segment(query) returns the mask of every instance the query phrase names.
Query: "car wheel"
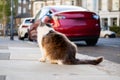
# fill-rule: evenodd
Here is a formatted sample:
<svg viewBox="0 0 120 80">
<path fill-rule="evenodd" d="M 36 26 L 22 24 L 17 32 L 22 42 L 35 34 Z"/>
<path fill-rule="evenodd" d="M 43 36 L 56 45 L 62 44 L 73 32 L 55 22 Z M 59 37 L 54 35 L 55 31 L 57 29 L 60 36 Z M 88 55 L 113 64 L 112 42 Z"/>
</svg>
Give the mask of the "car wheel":
<svg viewBox="0 0 120 80">
<path fill-rule="evenodd" d="M 99 39 L 89 39 L 85 41 L 88 46 L 95 46 L 98 40 Z"/>
<path fill-rule="evenodd" d="M 34 41 L 30 38 L 28 38 L 29 41 Z"/>
<path fill-rule="evenodd" d="M 117 35 L 113 34 L 108 37 L 112 38 L 116 38 L 116 36 Z"/>
<path fill-rule="evenodd" d="M 30 37 L 28 33 L 28 39 L 29 41 L 33 41 Z"/>
<path fill-rule="evenodd" d="M 18 39 L 20 40 L 24 40 L 24 37 L 20 37 L 19 35 Z"/>
<path fill-rule="evenodd" d="M 28 33 L 26 33 L 25 36 L 25 38 L 28 38 Z"/>
<path fill-rule="evenodd" d="M 109 35 L 107 34 L 103 37 L 105 38 L 109 38 Z"/>
<path fill-rule="evenodd" d="M 30 34 L 28 29 L 28 40 L 30 41 L 34 41 L 30 38 Z"/>
</svg>

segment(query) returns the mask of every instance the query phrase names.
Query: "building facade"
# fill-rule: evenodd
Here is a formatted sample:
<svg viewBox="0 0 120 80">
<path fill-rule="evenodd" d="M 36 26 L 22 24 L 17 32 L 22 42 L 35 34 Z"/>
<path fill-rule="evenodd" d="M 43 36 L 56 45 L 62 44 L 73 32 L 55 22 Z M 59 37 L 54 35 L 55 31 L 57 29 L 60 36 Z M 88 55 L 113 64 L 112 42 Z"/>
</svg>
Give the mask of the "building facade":
<svg viewBox="0 0 120 80">
<path fill-rule="evenodd" d="M 106 27 L 115 26 L 119 26 L 120 28 L 120 0 L 81 0 L 82 5 L 81 3 L 80 6 L 84 7 L 91 11 L 95 12 L 100 15 L 101 21 L 101 26 L 108 26 Z"/>
<path fill-rule="evenodd" d="M 119 26 L 120 28 L 120 0 L 102 0 L 100 1 L 101 5 L 100 3 L 100 7 L 99 10 L 100 8 L 99 13 L 101 20 L 101 24 L 104 26 Z"/>
<path fill-rule="evenodd" d="M 17 13 L 16 17 L 20 18 L 18 17 L 22 18 L 29 17 L 31 16 L 31 3 L 32 5 L 31 0 L 18 0 L 18 5 L 16 6 L 17 8 L 16 13 Z"/>
<path fill-rule="evenodd" d="M 19 26 L 24 18 L 29 17 L 34 17 L 37 13 L 43 6 L 54 5 L 75 5 L 75 0 L 18 0 L 18 6 L 16 6 L 16 11 L 17 15 L 15 17 L 15 22 L 17 25 L 18 26 Z"/>
</svg>

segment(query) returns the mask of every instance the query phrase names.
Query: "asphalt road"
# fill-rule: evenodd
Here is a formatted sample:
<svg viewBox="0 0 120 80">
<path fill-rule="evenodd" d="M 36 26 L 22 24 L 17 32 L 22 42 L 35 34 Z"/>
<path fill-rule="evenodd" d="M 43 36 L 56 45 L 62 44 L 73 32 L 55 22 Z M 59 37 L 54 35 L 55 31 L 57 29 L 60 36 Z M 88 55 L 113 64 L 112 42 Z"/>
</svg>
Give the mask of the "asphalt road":
<svg viewBox="0 0 120 80">
<path fill-rule="evenodd" d="M 106 59 L 117 63 L 120 63 L 120 38 L 107 38 L 109 39 L 104 38 L 100 38 L 96 46 L 85 46 L 87 45 L 83 42 L 76 42 L 76 43 L 78 46 L 78 51 L 79 53 L 87 55 L 96 57 L 101 56 L 102 56 Z"/>
</svg>

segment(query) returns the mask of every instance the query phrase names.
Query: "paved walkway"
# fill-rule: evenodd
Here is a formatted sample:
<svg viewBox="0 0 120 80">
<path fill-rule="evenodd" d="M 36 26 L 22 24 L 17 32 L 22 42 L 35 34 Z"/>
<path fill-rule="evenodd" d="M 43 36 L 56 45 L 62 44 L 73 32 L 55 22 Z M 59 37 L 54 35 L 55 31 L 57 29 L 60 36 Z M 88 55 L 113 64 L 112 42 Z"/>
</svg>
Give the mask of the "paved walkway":
<svg viewBox="0 0 120 80">
<path fill-rule="evenodd" d="M 119 64 L 105 60 L 100 64 L 96 66 L 92 65 L 61 65 L 46 63 L 39 62 L 39 59 L 41 55 L 40 52 L 39 48 L 36 46 L 31 46 L 31 47 L 23 41 L 13 40 L 15 41 L 9 41 L 9 39 L 0 38 L 0 80 L 120 80 L 120 64 Z M 77 54 L 77 57 L 80 58 L 94 58 L 92 57 L 85 55 Z M 32 44 L 31 42 L 30 44 Z"/>
</svg>

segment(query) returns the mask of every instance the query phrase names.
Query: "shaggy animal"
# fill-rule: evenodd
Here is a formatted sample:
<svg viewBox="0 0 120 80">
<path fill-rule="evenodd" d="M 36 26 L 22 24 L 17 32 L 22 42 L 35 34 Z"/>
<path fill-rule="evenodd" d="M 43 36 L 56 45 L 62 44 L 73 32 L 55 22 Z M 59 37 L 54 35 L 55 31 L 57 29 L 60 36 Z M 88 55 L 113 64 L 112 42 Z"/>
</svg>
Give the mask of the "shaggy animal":
<svg viewBox="0 0 120 80">
<path fill-rule="evenodd" d="M 38 36 L 37 40 L 40 48 L 41 50 L 42 56 L 43 57 L 39 59 L 41 60 L 39 61 L 44 62 L 47 60 L 51 63 L 58 64 L 91 64 L 96 65 L 103 61 L 103 57 L 99 57 L 91 60 L 92 59 L 83 59 L 85 60 L 76 59 L 76 55 L 77 49 L 76 45 L 72 42 L 63 34 L 55 31 L 50 28 L 49 28 L 45 26 L 46 27 L 38 27 L 37 32 L 38 30 L 38 35 L 36 36 Z"/>
</svg>

